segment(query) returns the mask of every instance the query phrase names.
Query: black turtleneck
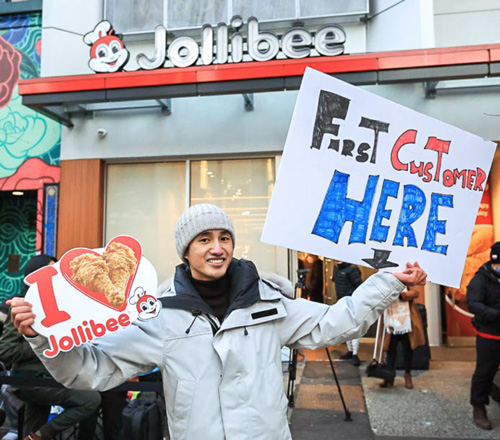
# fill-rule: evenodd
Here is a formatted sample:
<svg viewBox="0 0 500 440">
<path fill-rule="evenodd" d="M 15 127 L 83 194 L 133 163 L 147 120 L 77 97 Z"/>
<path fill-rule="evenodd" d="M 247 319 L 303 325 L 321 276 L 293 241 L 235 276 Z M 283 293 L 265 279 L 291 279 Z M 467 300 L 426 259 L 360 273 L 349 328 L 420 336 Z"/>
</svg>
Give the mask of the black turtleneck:
<svg viewBox="0 0 500 440">
<path fill-rule="evenodd" d="M 230 279 L 227 273 L 221 278 L 214 281 L 205 281 L 197 280 L 190 276 L 193 285 L 199 293 L 203 300 L 208 304 L 219 321 L 222 322 L 228 308 L 230 299 Z"/>
</svg>

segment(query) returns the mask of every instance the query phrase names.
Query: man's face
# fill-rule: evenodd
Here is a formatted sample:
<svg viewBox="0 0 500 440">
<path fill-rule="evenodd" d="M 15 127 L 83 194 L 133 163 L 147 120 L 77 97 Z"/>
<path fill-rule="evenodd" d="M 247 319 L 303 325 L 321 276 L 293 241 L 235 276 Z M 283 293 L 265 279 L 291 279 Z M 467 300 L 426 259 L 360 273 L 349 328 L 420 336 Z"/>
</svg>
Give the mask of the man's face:
<svg viewBox="0 0 500 440">
<path fill-rule="evenodd" d="M 197 235 L 190 244 L 184 258 L 188 261 L 192 277 L 197 280 L 204 281 L 213 281 L 219 279 L 225 275 L 233 256 L 233 243 L 230 233 L 224 230 L 209 230 Z"/>
</svg>

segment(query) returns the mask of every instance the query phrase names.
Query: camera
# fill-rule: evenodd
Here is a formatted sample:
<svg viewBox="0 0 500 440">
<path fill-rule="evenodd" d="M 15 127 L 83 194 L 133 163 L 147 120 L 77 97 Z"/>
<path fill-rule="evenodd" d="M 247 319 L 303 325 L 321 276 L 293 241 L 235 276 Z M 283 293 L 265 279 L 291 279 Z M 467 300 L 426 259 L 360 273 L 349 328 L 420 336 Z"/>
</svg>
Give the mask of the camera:
<svg viewBox="0 0 500 440">
<path fill-rule="evenodd" d="M 310 269 L 298 269 L 297 272 L 297 279 L 296 288 L 305 289 L 306 289 L 306 275 L 309 271 L 310 273 Z"/>
<path fill-rule="evenodd" d="M 306 276 L 307 273 L 310 272 L 310 269 L 298 269 L 297 271 L 297 275 L 299 280 L 304 280 Z"/>
</svg>

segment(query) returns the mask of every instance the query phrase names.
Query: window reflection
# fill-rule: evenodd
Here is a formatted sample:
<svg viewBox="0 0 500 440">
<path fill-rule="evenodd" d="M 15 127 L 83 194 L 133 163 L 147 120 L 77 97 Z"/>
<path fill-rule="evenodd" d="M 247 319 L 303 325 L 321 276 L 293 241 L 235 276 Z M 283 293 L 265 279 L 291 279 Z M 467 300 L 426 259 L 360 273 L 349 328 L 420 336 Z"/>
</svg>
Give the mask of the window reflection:
<svg viewBox="0 0 500 440">
<path fill-rule="evenodd" d="M 141 242 L 144 254 L 154 265 L 158 273 L 159 283 L 173 275 L 174 267 L 181 263 L 176 251 L 174 237 L 175 223 L 186 207 L 185 181 L 186 171 L 185 161 L 176 163 L 130 164 L 108 165 L 107 170 L 107 188 L 105 238 L 107 242 L 117 235 L 130 235 L 136 238 Z"/>
<path fill-rule="evenodd" d="M 259 242 L 262 232 L 275 180 L 275 166 L 274 159 L 268 159 L 247 159 L 243 160 L 197 161 L 191 162 L 191 205 L 201 203 L 213 203 L 225 210 L 232 220 L 236 231 L 236 244 L 235 257 L 254 260 L 261 271 L 276 271 L 276 258 L 275 247 Z"/>
</svg>

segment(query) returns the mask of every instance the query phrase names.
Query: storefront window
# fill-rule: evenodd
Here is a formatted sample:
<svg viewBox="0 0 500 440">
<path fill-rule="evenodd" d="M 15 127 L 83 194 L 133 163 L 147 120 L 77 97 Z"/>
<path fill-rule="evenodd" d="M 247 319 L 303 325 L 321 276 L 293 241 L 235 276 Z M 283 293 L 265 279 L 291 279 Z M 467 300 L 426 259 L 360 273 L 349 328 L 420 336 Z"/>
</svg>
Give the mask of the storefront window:
<svg viewBox="0 0 500 440">
<path fill-rule="evenodd" d="M 368 0 L 318 0 L 314 1 L 304 0 L 276 0 L 272 2 L 265 0 L 186 0 L 182 1 L 166 0 L 105 0 L 106 19 L 112 23 L 117 31 L 124 33 L 153 31 L 157 25 L 162 24 L 166 26 L 169 31 L 186 28 L 198 28 L 205 24 L 217 25 L 220 21 L 228 24 L 234 15 L 240 15 L 246 22 L 252 15 L 262 21 L 273 21 L 290 20 L 313 17 L 323 17 L 346 16 L 354 14 L 366 14 L 369 9 Z"/>
<path fill-rule="evenodd" d="M 112 23 L 114 28 L 120 32 L 130 32 L 153 31 L 155 27 L 164 22 L 164 0 L 106 0 L 105 9 L 106 7 L 106 19 Z"/>
<path fill-rule="evenodd" d="M 308 0 L 300 0 L 300 17 L 309 17 L 345 15 L 353 14 L 368 13 L 369 9 L 369 5 L 367 0 L 339 0 L 335 1 L 327 0 L 317 0 L 313 2 Z"/>
<path fill-rule="evenodd" d="M 265 0 L 254 0 L 250 1 L 246 0 L 233 0 L 233 13 L 242 16 L 245 21 L 252 16 L 257 17 L 260 21 L 273 20 L 292 19 L 296 17 L 296 9 L 295 0 L 275 0 L 272 2 Z"/>
<path fill-rule="evenodd" d="M 260 240 L 275 180 L 275 162 L 273 158 L 262 159 L 195 161 L 191 162 L 191 205 L 199 203 L 213 203 L 224 209 L 232 219 L 236 233 L 236 242 L 235 257 L 248 259 L 255 262 L 260 271 L 273 272 L 279 272 L 278 268 L 280 256 L 276 247 L 262 243 Z"/>
<path fill-rule="evenodd" d="M 185 209 L 186 205 L 186 167 L 185 162 L 169 163 L 111 165 L 107 166 L 107 191 L 105 237 L 107 241 L 118 235 L 124 234 L 133 236 L 141 242 L 144 254 L 154 265 L 157 271 L 160 283 L 174 274 L 174 267 L 180 263 L 175 247 L 174 234 L 176 221 Z"/>
<path fill-rule="evenodd" d="M 208 23 L 216 25 L 219 22 L 227 20 L 228 13 L 227 10 L 227 0 L 185 0 L 181 2 L 178 1 L 168 0 L 168 12 L 167 29 L 172 29 L 188 27 L 196 27 Z"/>
</svg>

